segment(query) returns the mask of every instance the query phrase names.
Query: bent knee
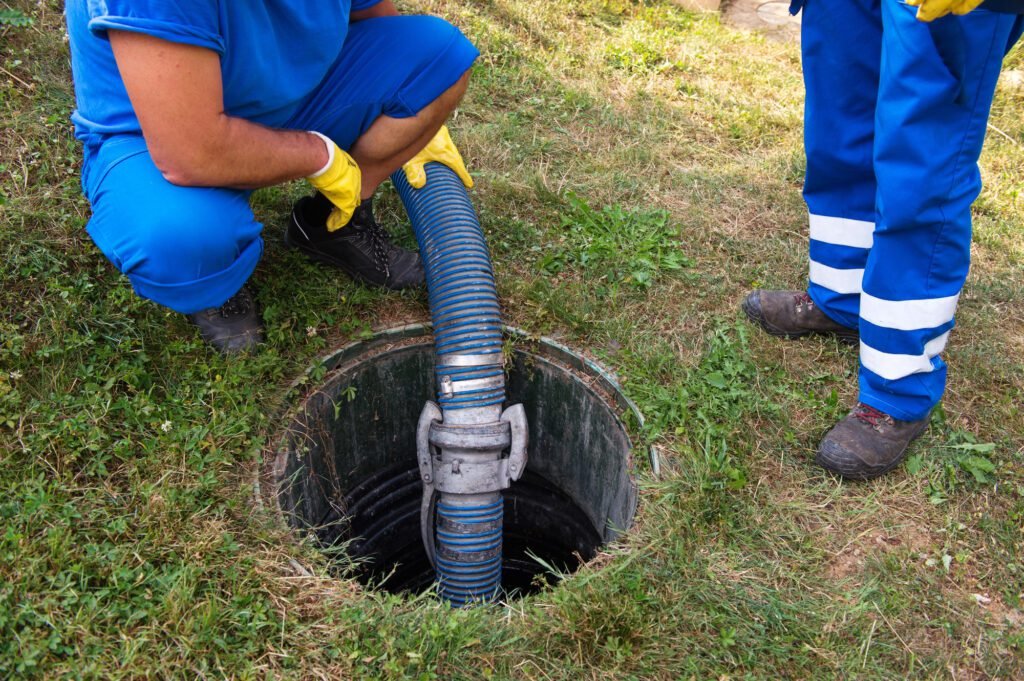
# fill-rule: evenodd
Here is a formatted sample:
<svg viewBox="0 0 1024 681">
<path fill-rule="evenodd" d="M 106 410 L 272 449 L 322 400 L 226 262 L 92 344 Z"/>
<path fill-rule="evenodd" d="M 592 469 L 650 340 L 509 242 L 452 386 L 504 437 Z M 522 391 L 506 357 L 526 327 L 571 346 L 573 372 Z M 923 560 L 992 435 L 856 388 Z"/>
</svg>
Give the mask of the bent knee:
<svg viewBox="0 0 1024 681">
<path fill-rule="evenodd" d="M 460 29 L 445 19 L 430 15 L 410 16 L 410 23 L 415 22 L 416 31 L 425 41 L 425 46 L 429 52 L 439 52 L 449 47 L 453 41 L 471 45 L 470 41 L 464 35 Z"/>
<path fill-rule="evenodd" d="M 394 17 L 373 27 L 378 45 L 387 45 L 387 50 L 391 58 L 397 58 L 408 66 L 416 73 L 426 70 L 450 66 L 449 61 L 457 55 L 472 53 L 475 57 L 478 53 L 476 48 L 457 26 L 442 18 L 428 15 L 405 15 L 398 17 Z"/>
</svg>

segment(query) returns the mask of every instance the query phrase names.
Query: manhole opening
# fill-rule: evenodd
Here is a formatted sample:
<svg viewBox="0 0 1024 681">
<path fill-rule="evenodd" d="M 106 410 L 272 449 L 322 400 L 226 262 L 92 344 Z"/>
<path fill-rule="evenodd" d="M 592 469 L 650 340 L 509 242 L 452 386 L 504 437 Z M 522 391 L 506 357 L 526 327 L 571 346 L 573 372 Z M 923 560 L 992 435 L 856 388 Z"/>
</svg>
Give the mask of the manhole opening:
<svg viewBox="0 0 1024 681">
<path fill-rule="evenodd" d="M 422 487 L 415 461 L 415 424 L 425 401 L 433 397 L 433 347 L 429 337 L 418 335 L 396 341 L 395 332 L 385 332 L 371 341 L 341 350 L 324 363 L 332 369 L 296 408 L 276 446 L 269 481 L 286 520 L 295 529 L 311 535 L 329 555 L 338 556 L 339 571 L 355 576 L 362 584 L 394 593 L 420 593 L 434 587 L 434 574 L 422 544 L 419 524 Z M 637 498 L 632 473 L 630 438 L 618 414 L 630 408 L 616 387 L 601 370 L 561 346 L 543 341 L 514 343 L 508 368 L 508 404 L 523 403 L 530 429 L 529 461 L 525 475 L 504 492 L 503 588 L 506 599 L 526 595 L 556 581 L 555 573 L 571 573 L 632 524 Z M 422 327 L 402 334 L 423 334 Z"/>
</svg>

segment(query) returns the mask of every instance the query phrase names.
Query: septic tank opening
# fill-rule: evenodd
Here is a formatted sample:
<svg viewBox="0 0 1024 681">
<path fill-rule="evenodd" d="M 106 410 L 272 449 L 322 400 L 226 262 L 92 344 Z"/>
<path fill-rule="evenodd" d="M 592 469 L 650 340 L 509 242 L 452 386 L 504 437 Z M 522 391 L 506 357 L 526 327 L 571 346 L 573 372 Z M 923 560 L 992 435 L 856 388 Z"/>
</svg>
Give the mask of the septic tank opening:
<svg viewBox="0 0 1024 681">
<path fill-rule="evenodd" d="M 311 535 L 328 554 L 342 556 L 338 564 L 351 565 L 359 582 L 394 593 L 419 593 L 434 586 L 434 573 L 421 541 L 420 510 L 423 490 L 416 459 L 416 424 L 424 403 L 434 395 L 434 348 L 427 328 L 417 325 L 380 333 L 372 339 L 337 351 L 306 377 L 322 376 L 320 385 L 309 388 L 293 412 L 272 456 L 266 482 L 290 527 Z M 565 348 L 546 340 L 530 341 L 512 331 L 514 339 L 508 370 L 508 404 L 523 403 L 529 426 L 529 457 L 525 475 L 503 492 L 505 509 L 502 584 L 506 599 L 524 595 L 556 580 L 548 566 L 562 573 L 571 572 L 595 556 L 598 549 L 631 525 L 637 502 L 629 435 L 619 415 L 640 416 L 604 371 Z"/>
</svg>

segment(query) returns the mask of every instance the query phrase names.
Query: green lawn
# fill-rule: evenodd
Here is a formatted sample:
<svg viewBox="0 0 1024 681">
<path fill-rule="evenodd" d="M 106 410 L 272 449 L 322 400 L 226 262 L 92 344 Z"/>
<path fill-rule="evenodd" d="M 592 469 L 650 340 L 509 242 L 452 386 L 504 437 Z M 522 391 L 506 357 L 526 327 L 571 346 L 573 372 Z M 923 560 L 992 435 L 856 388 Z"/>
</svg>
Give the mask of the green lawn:
<svg viewBox="0 0 1024 681">
<path fill-rule="evenodd" d="M 641 500 L 634 532 L 560 586 L 506 607 L 451 611 L 427 595 L 413 600 L 367 592 L 353 582 L 331 579 L 326 561 L 254 504 L 254 482 L 289 383 L 326 352 L 375 329 L 428 318 L 425 294 L 371 292 L 284 249 L 279 239 L 290 204 L 307 190 L 301 183 L 256 192 L 253 205 L 266 227 L 267 250 L 253 281 L 268 330 L 268 343 L 254 356 L 226 359 L 207 348 L 183 318 L 136 297 L 83 232 L 89 211 L 78 186 L 79 153 L 67 121 L 73 104 L 60 1 L 0 0 L 0 9 L 18 9 L 35 19 L 31 27 L 0 26 L 0 639 L 0 678 L 510 678 L 521 679 L 892 678 L 1009 679 L 1024 676 L 1024 226 L 1024 87 L 1000 88 L 982 167 L 987 186 L 976 206 L 974 263 L 947 358 L 951 366 L 948 396 L 905 466 L 873 484 L 842 484 L 812 465 L 817 440 L 855 400 L 856 351 L 827 340 L 787 343 L 763 336 L 743 320 L 737 305 L 751 286 L 801 286 L 805 278 L 806 218 L 801 198 L 801 85 L 798 48 L 723 27 L 717 17 L 686 14 L 666 0 L 424 0 L 403 6 L 456 21 L 482 49 L 469 92 L 451 127 L 478 183 L 473 195 L 491 244 L 509 323 L 587 351 L 614 370 L 649 421 L 644 434 L 661 452 L 662 476 L 640 471 Z M 383 216 L 397 224 L 399 199 L 386 189 Z M 1006 68 L 1024 69 L 1019 49 Z"/>
</svg>

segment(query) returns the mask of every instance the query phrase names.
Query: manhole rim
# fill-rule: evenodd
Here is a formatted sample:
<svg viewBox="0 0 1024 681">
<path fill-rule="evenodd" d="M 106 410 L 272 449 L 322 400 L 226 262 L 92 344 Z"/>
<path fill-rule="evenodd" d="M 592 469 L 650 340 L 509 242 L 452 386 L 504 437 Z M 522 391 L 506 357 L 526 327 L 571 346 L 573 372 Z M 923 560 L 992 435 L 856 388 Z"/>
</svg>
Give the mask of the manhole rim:
<svg viewBox="0 0 1024 681">
<path fill-rule="evenodd" d="M 319 358 L 303 371 L 285 390 L 275 414 L 279 423 L 289 423 L 315 387 L 310 381 L 315 372 L 324 371 L 317 380 L 326 384 L 333 373 L 344 368 L 346 364 L 363 357 L 371 351 L 385 346 L 418 340 L 429 342 L 432 335 L 432 325 L 428 322 L 417 322 L 378 330 L 370 337 L 351 342 Z M 600 389 L 588 386 L 591 391 L 612 398 L 613 415 L 620 424 L 629 439 L 634 439 L 622 418 L 627 411 L 636 419 L 638 430 L 645 424 L 641 410 L 624 392 L 612 372 L 598 363 L 550 337 L 532 335 L 517 327 L 503 324 L 503 333 L 512 343 L 528 344 L 542 351 L 532 353 L 564 368 L 580 372 L 597 382 Z M 276 525 L 296 542 L 305 541 L 300 532 L 290 525 L 277 499 L 277 481 L 282 462 L 281 451 L 282 441 L 287 435 L 287 430 L 277 430 L 261 450 L 261 456 L 253 482 L 254 505 L 262 512 L 269 512 Z M 655 446 L 636 445 L 637 452 L 646 449 L 650 476 L 660 478 L 660 461 Z M 640 496 L 637 489 L 633 509 L 633 521 L 639 510 Z M 312 576 L 306 568 L 297 564 L 293 566 L 308 576 Z M 636 459 L 628 467 L 636 474 Z"/>
</svg>

